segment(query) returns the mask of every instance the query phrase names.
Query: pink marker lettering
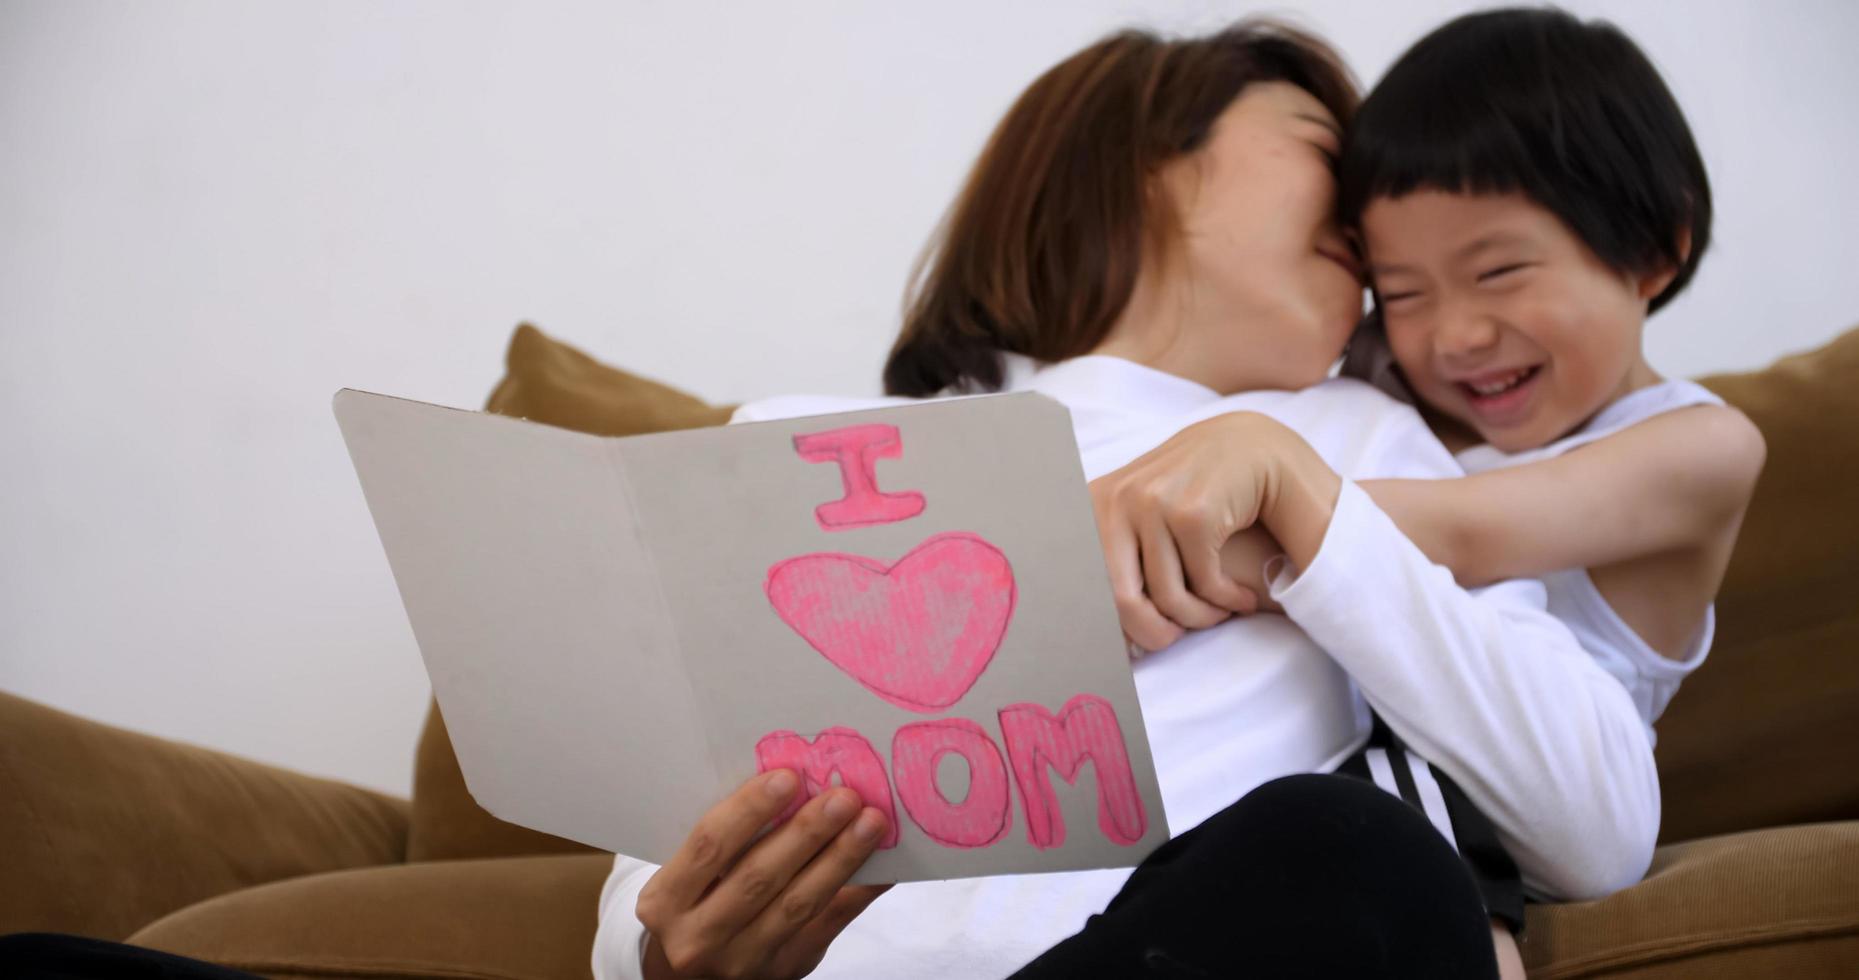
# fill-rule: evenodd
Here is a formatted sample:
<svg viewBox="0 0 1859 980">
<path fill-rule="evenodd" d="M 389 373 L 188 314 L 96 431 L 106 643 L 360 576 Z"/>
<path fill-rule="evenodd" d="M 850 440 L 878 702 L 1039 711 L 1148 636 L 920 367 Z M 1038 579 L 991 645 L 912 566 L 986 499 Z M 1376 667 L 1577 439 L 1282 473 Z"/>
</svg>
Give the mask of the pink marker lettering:
<svg viewBox="0 0 1859 980">
<path fill-rule="evenodd" d="M 893 769 L 899 799 L 912 821 L 935 841 L 949 847 L 972 848 L 989 846 L 1007 834 L 1011 812 L 1007 773 L 998 749 L 978 724 L 965 718 L 912 723 L 898 729 L 892 738 Z M 970 787 L 961 802 L 949 801 L 936 782 L 936 770 L 943 757 L 951 753 L 961 756 L 967 764 Z"/>
<path fill-rule="evenodd" d="M 1012 617 L 1016 596 L 1012 566 L 1000 550 L 976 535 L 957 532 L 934 535 L 890 567 L 863 556 L 827 553 L 800 556 L 779 562 L 769 570 L 764 591 L 778 616 L 838 668 L 890 703 L 924 714 L 944 709 L 961 699 L 992 661 Z"/>
<path fill-rule="evenodd" d="M 895 425 L 867 424 L 794 436 L 794 446 L 801 457 L 810 462 L 836 462 L 840 468 L 845 497 L 816 507 L 815 516 L 824 531 L 844 530 L 900 521 L 916 516 L 925 509 L 924 495 L 916 492 L 886 493 L 877 490 L 875 465 L 878 458 L 900 458 L 902 451 L 900 433 Z"/>
<path fill-rule="evenodd" d="M 755 748 L 759 773 L 786 767 L 802 775 L 803 789 L 774 822 L 778 825 L 791 817 L 805 802 L 828 788 L 833 773 L 838 772 L 843 785 L 857 792 L 864 804 L 879 809 L 887 818 L 888 830 L 878 848 L 894 848 L 898 839 L 898 831 L 889 783 L 880 758 L 866 738 L 851 728 L 833 727 L 822 732 L 810 743 L 804 736 L 785 730 L 771 732 L 758 741 Z"/>
<path fill-rule="evenodd" d="M 1027 816 L 1029 843 L 1041 850 L 1064 845 L 1066 832 L 1062 813 L 1045 770 L 1053 767 L 1067 783 L 1075 783 L 1084 760 L 1092 760 L 1098 787 L 1098 824 L 1105 837 L 1122 846 L 1134 845 L 1146 830 L 1146 815 L 1134 781 L 1118 720 L 1108 700 L 1082 693 L 1070 699 L 1056 717 L 1041 706 L 1029 703 L 1014 704 L 998 712 L 1007 753 Z"/>
</svg>

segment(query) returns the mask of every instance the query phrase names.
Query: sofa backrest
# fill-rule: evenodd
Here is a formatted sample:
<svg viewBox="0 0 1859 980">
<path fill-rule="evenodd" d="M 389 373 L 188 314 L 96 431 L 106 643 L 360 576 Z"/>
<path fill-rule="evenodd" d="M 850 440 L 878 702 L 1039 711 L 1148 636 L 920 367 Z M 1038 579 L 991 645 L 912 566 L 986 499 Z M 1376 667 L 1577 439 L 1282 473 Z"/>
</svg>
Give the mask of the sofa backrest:
<svg viewBox="0 0 1859 980">
<path fill-rule="evenodd" d="M 1859 328 L 1814 351 L 1785 359 L 1764 370 L 1702 379 L 1704 383 L 1753 418 L 1767 439 L 1769 458 L 1718 601 L 1719 626 L 1715 647 L 1660 720 L 1658 754 L 1665 799 L 1663 839 L 1667 842 L 1766 826 L 1859 817 L 1859 771 L 1852 746 L 1859 746 Z M 486 410 L 596 434 L 622 435 L 723 424 L 731 412 L 656 382 L 606 366 L 524 324 L 510 340 L 506 376 L 491 396 Z M 408 845 L 410 861 L 588 850 L 579 844 L 499 821 L 470 799 L 435 705 L 418 748 Z"/>
<path fill-rule="evenodd" d="M 1668 842 L 1765 826 L 1859 818 L 1859 328 L 1816 350 L 1782 359 L 1767 369 L 1700 380 L 1749 416 L 1764 434 L 1769 454 L 1719 597 L 1717 638 L 1706 662 L 1688 679 L 1658 725 L 1658 753 L 1665 803 L 1662 839 Z"/>
</svg>

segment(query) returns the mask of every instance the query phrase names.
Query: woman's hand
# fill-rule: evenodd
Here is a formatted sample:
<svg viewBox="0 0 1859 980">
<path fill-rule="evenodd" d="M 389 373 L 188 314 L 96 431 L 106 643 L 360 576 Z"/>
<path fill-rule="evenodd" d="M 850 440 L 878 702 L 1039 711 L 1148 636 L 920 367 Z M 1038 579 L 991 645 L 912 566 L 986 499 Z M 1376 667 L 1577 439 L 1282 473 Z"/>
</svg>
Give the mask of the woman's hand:
<svg viewBox="0 0 1859 980">
<path fill-rule="evenodd" d="M 879 810 L 863 806 L 853 790 L 837 786 L 807 802 L 793 817 L 757 840 L 757 836 L 799 791 L 799 780 L 791 770 L 774 770 L 751 779 L 703 816 L 677 853 L 644 885 L 637 902 L 637 915 L 648 931 L 643 966 L 647 980 L 666 978 L 795 978 L 812 972 L 838 934 L 889 886 L 850 886 L 845 883 L 872 853 L 887 828 Z"/>
<path fill-rule="evenodd" d="M 1253 612 L 1283 612 L 1283 607 L 1272 599 L 1265 569 L 1272 559 L 1282 556 L 1285 552 L 1274 536 L 1262 525 L 1255 524 L 1232 535 L 1221 548 L 1220 559 L 1222 569 L 1228 578 L 1254 593 L 1258 600 Z"/>
<path fill-rule="evenodd" d="M 1257 413 L 1240 412 L 1198 422 L 1131 463 L 1090 483 L 1093 502 L 1121 624 L 1131 643 L 1147 651 L 1172 645 L 1186 630 L 1210 627 L 1235 614 L 1251 614 L 1269 602 L 1263 571 L 1265 561 L 1282 551 L 1268 526 L 1275 511 L 1296 512 L 1299 539 L 1310 537 L 1316 510 L 1310 490 L 1338 482 L 1304 441 L 1282 424 Z M 1279 506 L 1294 495 L 1301 507 Z M 1328 489 L 1328 503 L 1333 506 L 1336 490 Z"/>
</svg>

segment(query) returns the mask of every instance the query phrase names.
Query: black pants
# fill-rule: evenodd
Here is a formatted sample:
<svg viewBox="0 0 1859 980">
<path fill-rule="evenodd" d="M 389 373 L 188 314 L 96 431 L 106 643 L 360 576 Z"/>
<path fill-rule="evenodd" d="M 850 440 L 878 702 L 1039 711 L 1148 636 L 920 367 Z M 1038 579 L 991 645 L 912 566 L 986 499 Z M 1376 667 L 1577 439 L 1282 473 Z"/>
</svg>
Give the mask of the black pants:
<svg viewBox="0 0 1859 980">
<path fill-rule="evenodd" d="M 1142 863 L 1103 913 L 1092 917 L 1078 934 L 1052 948 L 1014 976 L 1028 980 L 1083 977 L 1150 978 L 1425 978 L 1495 980 L 1498 973 L 1487 913 L 1472 877 L 1456 852 L 1417 810 L 1368 782 L 1342 775 L 1300 775 L 1269 782 L 1190 831 L 1168 842 Z"/>
<path fill-rule="evenodd" d="M 19 933 L 0 937 L 0 976 L 13 980 L 95 980 L 102 977 L 112 980 L 260 980 L 255 975 L 192 959 L 138 947 L 75 936 L 44 933 Z"/>
<path fill-rule="evenodd" d="M 1426 816 L 1429 822 L 1459 853 L 1480 892 L 1487 914 L 1503 921 L 1514 934 L 1520 934 L 1524 926 L 1526 901 L 1520 872 L 1500 839 L 1495 825 L 1483 814 L 1450 776 L 1409 749 L 1381 718 L 1377 716 L 1367 745 L 1339 766 L 1337 773 L 1373 783 L 1384 792 L 1395 795 Z"/>
</svg>

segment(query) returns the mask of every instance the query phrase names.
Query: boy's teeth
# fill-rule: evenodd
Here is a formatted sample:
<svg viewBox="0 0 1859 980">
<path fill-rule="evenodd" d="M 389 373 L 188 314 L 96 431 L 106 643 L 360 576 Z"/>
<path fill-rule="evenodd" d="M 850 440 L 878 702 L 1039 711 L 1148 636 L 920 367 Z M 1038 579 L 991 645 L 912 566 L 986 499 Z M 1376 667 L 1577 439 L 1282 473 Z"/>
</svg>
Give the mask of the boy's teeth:
<svg viewBox="0 0 1859 980">
<path fill-rule="evenodd" d="M 1527 374 L 1527 370 L 1518 370 L 1491 382 L 1480 384 L 1474 384 L 1468 383 L 1468 387 L 1481 396 L 1489 396 L 1501 393 L 1513 387 Z"/>
</svg>

